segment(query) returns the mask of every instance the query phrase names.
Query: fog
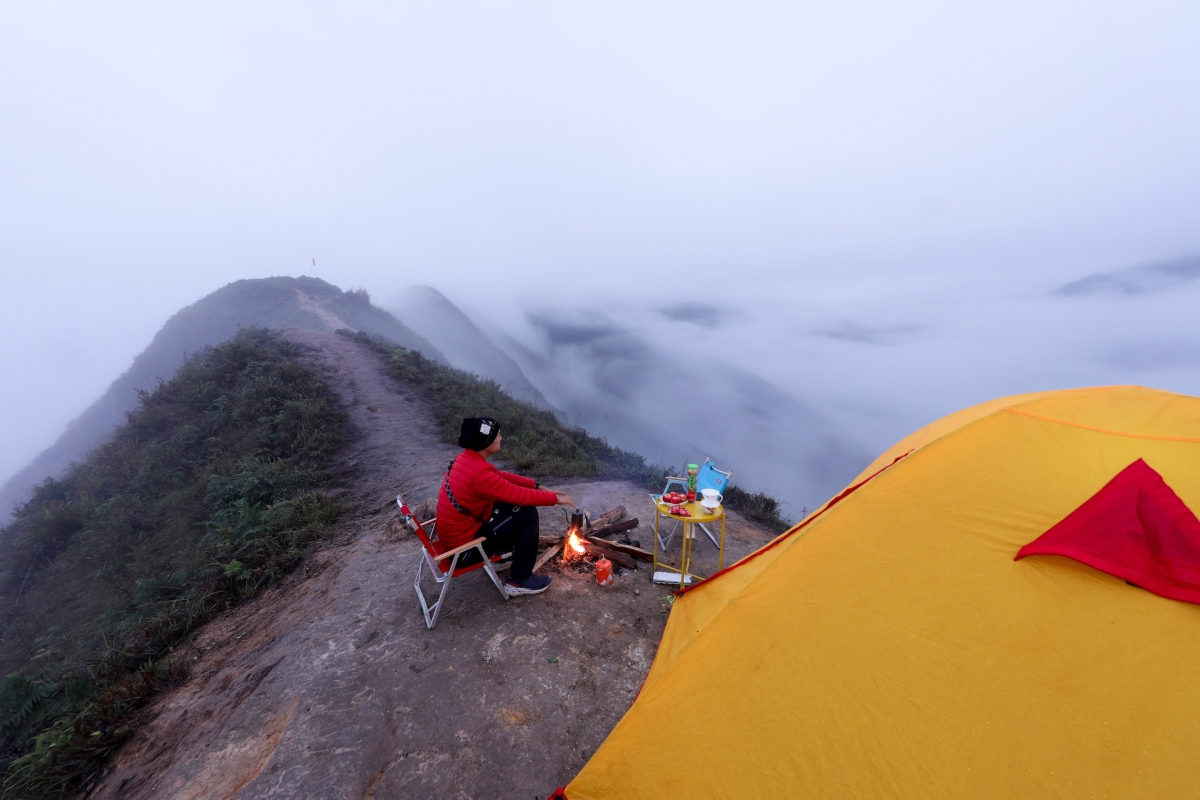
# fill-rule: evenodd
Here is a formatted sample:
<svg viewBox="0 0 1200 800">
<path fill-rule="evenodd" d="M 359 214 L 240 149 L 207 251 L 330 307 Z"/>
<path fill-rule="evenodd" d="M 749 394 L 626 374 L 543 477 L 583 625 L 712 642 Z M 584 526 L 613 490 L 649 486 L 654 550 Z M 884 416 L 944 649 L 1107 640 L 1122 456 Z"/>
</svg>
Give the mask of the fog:
<svg viewBox="0 0 1200 800">
<path fill-rule="evenodd" d="M 586 8 L 557 4 L 208 4 L 184 9 L 153 4 L 45 4 L 0 7 L 0 194 L 0 337 L 7 391 L 0 393 L 0 480 L 22 467 L 108 386 L 174 311 L 237 278 L 309 274 L 388 302 L 413 283 L 434 285 L 482 326 L 566 368 L 586 351 L 560 337 L 588 324 L 593 339 L 645 347 L 734 387 L 764 381 L 814 414 L 857 453 L 874 454 L 917 426 L 970 403 L 1020 391 L 1130 382 L 1198 394 L 1200 241 L 1200 7 L 1193 3 L 788 4 L 612 3 Z M 674 385 L 656 367 L 641 396 L 668 396 Z M 786 484 L 763 486 L 791 498 Z"/>
</svg>

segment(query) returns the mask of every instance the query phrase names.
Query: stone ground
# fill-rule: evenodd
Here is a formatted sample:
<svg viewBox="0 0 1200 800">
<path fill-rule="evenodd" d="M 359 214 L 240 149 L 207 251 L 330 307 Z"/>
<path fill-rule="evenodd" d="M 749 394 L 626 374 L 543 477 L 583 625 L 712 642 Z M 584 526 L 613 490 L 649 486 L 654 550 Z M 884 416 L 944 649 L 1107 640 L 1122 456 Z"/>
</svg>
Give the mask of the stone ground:
<svg viewBox="0 0 1200 800">
<path fill-rule="evenodd" d="M 393 496 L 401 491 L 412 507 L 434 498 L 442 472 L 458 449 L 439 441 L 428 407 L 418 394 L 386 377 L 375 354 L 342 336 L 290 329 L 281 334 L 305 348 L 305 359 L 324 373 L 351 417 L 354 438 L 340 462 L 350 512 L 333 537 L 272 591 L 208 624 L 183 646 L 194 664 L 190 678 L 148 706 L 140 731 L 117 753 L 91 798 L 210 800 L 238 798 L 515 798 L 540 800 L 573 777 L 632 703 L 653 659 L 669 610 L 669 588 L 651 583 L 649 566 L 617 575 L 610 587 L 599 587 L 593 577 L 553 560 L 544 570 L 556 579 L 547 593 L 504 601 L 481 570 L 455 581 L 436 629 L 426 630 L 412 585 L 420 552 L 419 541 L 399 525 Z M 643 522 L 629 536 L 650 549 L 654 512 L 644 490 L 623 481 L 576 480 L 555 482 L 595 516 L 620 504 Z M 725 565 L 770 540 L 766 531 L 730 512 Z M 702 575 L 716 571 L 716 548 L 701 539 L 694 566 Z M 558 533 L 566 528 L 562 509 L 541 509 L 542 533 Z"/>
</svg>

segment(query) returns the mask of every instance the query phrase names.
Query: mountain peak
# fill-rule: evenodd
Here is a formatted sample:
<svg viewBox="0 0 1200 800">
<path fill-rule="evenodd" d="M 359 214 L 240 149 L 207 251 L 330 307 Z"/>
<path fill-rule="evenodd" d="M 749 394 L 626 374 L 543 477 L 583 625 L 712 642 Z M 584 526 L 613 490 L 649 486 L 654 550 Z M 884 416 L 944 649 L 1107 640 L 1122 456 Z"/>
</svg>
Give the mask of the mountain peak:
<svg viewBox="0 0 1200 800">
<path fill-rule="evenodd" d="M 91 449 L 107 439 L 138 403 L 138 392 L 152 389 L 158 380 L 173 375 L 188 354 L 230 339 L 242 327 L 295 328 L 329 331 L 344 327 L 367 333 L 421 353 L 434 360 L 448 364 L 446 357 L 438 348 L 385 311 L 373 305 L 365 289 L 344 290 L 315 276 L 277 276 L 233 281 L 175 313 L 155 335 L 145 350 L 135 358 L 130 368 L 112 383 L 107 391 L 68 426 L 58 440 L 0 487 L 0 516 L 25 499 L 33 487 L 49 476 L 58 476 L 71 462 L 81 460 Z"/>
</svg>

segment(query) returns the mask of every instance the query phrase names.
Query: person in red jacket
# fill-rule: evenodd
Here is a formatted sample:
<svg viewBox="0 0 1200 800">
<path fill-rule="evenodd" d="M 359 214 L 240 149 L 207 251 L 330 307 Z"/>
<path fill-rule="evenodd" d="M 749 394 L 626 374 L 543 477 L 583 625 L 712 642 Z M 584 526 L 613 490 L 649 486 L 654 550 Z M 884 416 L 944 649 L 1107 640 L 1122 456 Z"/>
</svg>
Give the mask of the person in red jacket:
<svg viewBox="0 0 1200 800">
<path fill-rule="evenodd" d="M 539 518 L 535 506 L 575 505 L 575 501 L 564 493 L 544 489 L 533 479 L 497 470 L 488 460 L 501 448 L 500 424 L 491 418 L 468 418 L 463 420 L 458 446 L 465 448 L 451 464 L 442 483 L 436 511 L 438 538 L 446 549 L 452 549 L 484 536 L 483 548 L 490 555 L 512 551 L 512 563 L 506 587 L 509 594 L 535 594 L 546 590 L 552 581 L 549 576 L 532 574 L 539 542 Z M 460 566 L 479 561 L 477 551 L 471 550 L 459 562 Z"/>
</svg>

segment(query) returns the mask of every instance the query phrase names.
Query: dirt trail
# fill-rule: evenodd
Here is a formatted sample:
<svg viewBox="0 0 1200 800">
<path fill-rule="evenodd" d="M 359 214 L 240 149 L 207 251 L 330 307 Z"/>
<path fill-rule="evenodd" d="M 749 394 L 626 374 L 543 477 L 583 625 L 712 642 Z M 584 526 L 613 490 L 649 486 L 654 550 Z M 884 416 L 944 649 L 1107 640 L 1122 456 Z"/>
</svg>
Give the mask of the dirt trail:
<svg viewBox="0 0 1200 800">
<path fill-rule="evenodd" d="M 269 593 L 211 623 L 185 646 L 195 665 L 188 681 L 159 698 L 145 712 L 148 721 L 118 753 L 91 798 L 218 800 L 237 798 L 542 798 L 572 778 L 632 702 L 653 658 L 667 615 L 666 589 L 650 583 L 648 568 L 619 575 L 611 587 L 599 588 L 590 576 L 552 570 L 556 582 L 546 594 L 504 601 L 481 571 L 456 582 L 436 630 L 425 629 L 412 586 L 420 548 L 414 536 L 392 532 L 397 515 L 388 501 L 400 490 L 412 504 L 434 497 L 442 472 L 458 449 L 439 441 L 428 407 L 418 395 L 385 377 L 376 356 L 351 340 L 331 334 L 290 329 L 281 334 L 306 348 L 305 359 L 324 372 L 351 417 L 355 438 L 342 457 L 352 511 L 333 540 Z M 623 504 L 646 523 L 631 534 L 650 546 L 651 506 L 643 490 L 624 482 L 576 481 L 558 483 L 594 513 Z M 770 538 L 764 531 L 734 516 L 730 523 L 727 561 L 745 554 Z M 564 528 L 560 510 L 544 509 L 543 532 Z M 699 546 L 701 570 L 714 570 L 715 549 Z"/>
<path fill-rule="evenodd" d="M 300 308 L 314 314 L 329 326 L 333 330 L 344 329 L 356 330 L 336 314 L 328 309 L 323 301 L 315 301 L 304 292 L 299 289 L 294 289 L 298 304 Z"/>
</svg>

